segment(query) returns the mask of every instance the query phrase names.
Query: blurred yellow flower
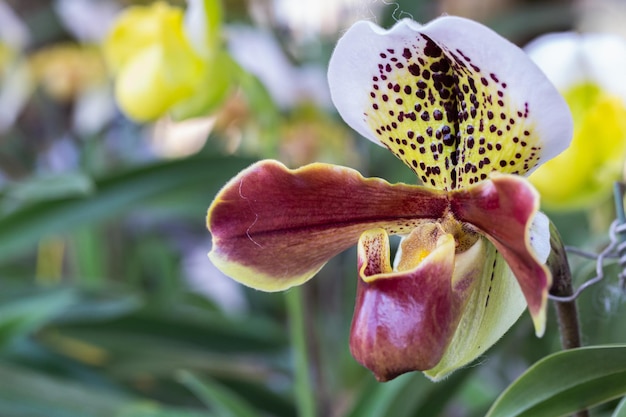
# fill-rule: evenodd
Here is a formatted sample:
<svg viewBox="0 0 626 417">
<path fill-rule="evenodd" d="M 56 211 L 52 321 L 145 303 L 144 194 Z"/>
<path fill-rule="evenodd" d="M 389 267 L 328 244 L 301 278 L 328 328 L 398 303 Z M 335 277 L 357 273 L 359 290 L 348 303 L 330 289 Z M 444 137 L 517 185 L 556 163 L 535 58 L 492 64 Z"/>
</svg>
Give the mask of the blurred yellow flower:
<svg viewBox="0 0 626 417">
<path fill-rule="evenodd" d="M 11 49 L 6 45 L 2 43 L 0 43 L 0 71 L 2 71 L 7 65 L 11 60 L 13 54 L 12 53 Z"/>
<path fill-rule="evenodd" d="M 154 120 L 169 112 L 176 118 L 185 118 L 201 114 L 223 99 L 228 88 L 229 62 L 225 53 L 220 49 L 219 26 L 221 17 L 219 3 L 215 0 L 189 0 L 187 11 L 159 1 L 147 6 L 134 6 L 125 10 L 116 21 L 104 45 L 105 56 L 108 64 L 115 75 L 115 93 L 119 106 L 130 117 L 138 121 Z"/>
<path fill-rule="evenodd" d="M 29 57 L 31 71 L 36 82 L 52 97 L 61 101 L 66 101 L 74 99 L 85 91 L 94 86 L 104 84 L 106 80 L 106 73 L 99 50 L 92 46 L 86 46 L 70 43 L 64 43 L 50 46 L 37 51 Z"/>
<path fill-rule="evenodd" d="M 544 71 L 565 97 L 574 118 L 574 136 L 571 146 L 558 156 L 540 167 L 528 178 L 541 194 L 543 206 L 556 210 L 570 210 L 590 207 L 606 200 L 612 191 L 613 182 L 621 178 L 626 156 L 626 86 L 620 73 L 626 66 L 626 42 L 619 37 L 606 34 L 590 34 L 562 33 L 542 36 L 527 47 L 527 52 Z"/>
</svg>

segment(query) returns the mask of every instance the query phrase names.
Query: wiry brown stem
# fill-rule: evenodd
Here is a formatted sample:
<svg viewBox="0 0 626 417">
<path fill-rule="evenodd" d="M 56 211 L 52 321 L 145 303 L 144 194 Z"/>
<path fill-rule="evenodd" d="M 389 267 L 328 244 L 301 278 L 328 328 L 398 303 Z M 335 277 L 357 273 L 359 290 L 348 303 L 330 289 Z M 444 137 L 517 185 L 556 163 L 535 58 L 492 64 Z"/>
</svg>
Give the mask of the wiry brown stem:
<svg viewBox="0 0 626 417">
<path fill-rule="evenodd" d="M 566 297 L 573 295 L 573 291 L 571 273 L 563 243 L 558 232 L 551 222 L 551 243 L 552 251 L 547 263 L 553 275 L 553 282 L 550 292 L 551 296 Z M 575 300 L 567 302 L 555 301 L 555 305 L 562 347 L 565 349 L 570 349 L 582 346 L 580 329 L 576 304 Z M 589 417 L 588 410 L 582 410 L 573 415 L 576 417 Z"/>
</svg>

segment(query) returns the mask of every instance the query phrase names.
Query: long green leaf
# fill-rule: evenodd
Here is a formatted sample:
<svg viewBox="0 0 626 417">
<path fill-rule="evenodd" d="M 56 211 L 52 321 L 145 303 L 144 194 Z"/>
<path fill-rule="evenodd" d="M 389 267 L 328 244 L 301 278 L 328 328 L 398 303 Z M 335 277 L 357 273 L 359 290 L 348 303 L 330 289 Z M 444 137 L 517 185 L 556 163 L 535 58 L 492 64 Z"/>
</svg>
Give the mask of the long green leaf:
<svg viewBox="0 0 626 417">
<path fill-rule="evenodd" d="M 487 417 L 553 417 L 564 416 L 585 408 L 591 407 L 626 394 L 626 345 L 604 345 L 567 350 L 553 354 L 537 362 L 504 391 L 488 412 Z"/>
<path fill-rule="evenodd" d="M 205 208 L 209 205 L 214 195 L 223 183 L 253 161 L 248 159 L 216 157 L 196 157 L 181 160 L 161 162 L 94 180 L 95 191 L 85 196 L 51 199 L 30 205 L 0 218 L 0 260 L 16 255 L 27 249 L 44 236 L 75 230 L 80 226 L 112 217 L 156 198 L 163 198 L 170 193 L 177 193 L 192 186 L 205 197 Z M 204 213 L 199 211 L 197 216 L 204 217 Z"/>
</svg>

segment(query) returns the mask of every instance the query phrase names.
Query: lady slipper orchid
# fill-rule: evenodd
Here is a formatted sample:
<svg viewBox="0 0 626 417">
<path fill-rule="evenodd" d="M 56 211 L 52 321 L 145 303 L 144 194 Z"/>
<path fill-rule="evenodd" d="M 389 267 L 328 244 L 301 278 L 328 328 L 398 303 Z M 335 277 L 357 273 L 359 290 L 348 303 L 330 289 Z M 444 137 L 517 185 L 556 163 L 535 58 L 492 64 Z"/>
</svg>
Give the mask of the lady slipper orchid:
<svg viewBox="0 0 626 417">
<path fill-rule="evenodd" d="M 622 177 L 626 155 L 626 84 L 613 82 L 622 77 L 623 69 L 626 65 L 626 40 L 616 35 L 597 33 L 584 34 L 565 32 L 544 35 L 536 39 L 525 48 L 529 55 L 563 94 L 574 116 L 574 132 L 572 144 L 567 150 L 537 170 L 529 179 L 539 192 L 545 207 L 556 210 L 566 210 L 579 209 L 599 204 L 612 195 L 613 183 Z"/>
<path fill-rule="evenodd" d="M 221 190 L 208 210 L 207 223 L 214 240 L 209 257 L 221 271 L 246 285 L 265 291 L 279 291 L 306 282 L 332 257 L 358 243 L 358 282 L 356 304 L 351 328 L 350 345 L 353 356 L 383 381 L 412 370 L 422 370 L 435 381 L 478 357 L 505 333 L 528 305 L 538 337 L 545 332 L 546 302 L 552 276 L 544 264 L 550 252 L 548 219 L 538 211 L 539 197 L 530 184 L 517 174 L 526 174 L 567 147 L 571 134 L 571 119 L 566 104 L 551 84 L 521 50 L 479 23 L 456 17 L 441 17 L 424 26 L 405 19 L 386 31 L 369 22 L 358 22 L 340 39 L 330 61 L 328 76 L 333 100 L 342 118 L 364 137 L 389 149 L 415 173 L 424 185 L 391 184 L 379 178 L 365 178 L 350 168 L 318 163 L 292 170 L 273 160 L 260 161 L 237 175 Z M 394 266 L 390 262 L 389 235 L 402 235 Z"/>
</svg>

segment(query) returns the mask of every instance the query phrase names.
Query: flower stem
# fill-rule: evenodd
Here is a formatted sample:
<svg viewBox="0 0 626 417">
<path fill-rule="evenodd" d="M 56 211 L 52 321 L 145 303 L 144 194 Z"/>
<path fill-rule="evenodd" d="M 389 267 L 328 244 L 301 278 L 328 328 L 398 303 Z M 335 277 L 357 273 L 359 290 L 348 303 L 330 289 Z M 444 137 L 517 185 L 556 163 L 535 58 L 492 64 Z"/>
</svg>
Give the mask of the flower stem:
<svg viewBox="0 0 626 417">
<path fill-rule="evenodd" d="M 566 297 L 573 295 L 572 278 L 566 252 L 560 236 L 553 224 L 550 223 L 552 252 L 547 263 L 553 274 L 553 282 L 550 292 L 551 296 Z M 570 349 L 582 346 L 580 329 L 576 304 L 576 299 L 568 302 L 555 301 L 555 305 L 561 341 L 563 349 Z M 588 410 L 579 410 L 573 417 L 589 417 Z"/>
<path fill-rule="evenodd" d="M 296 400 L 299 417 L 316 417 L 315 396 L 312 388 L 306 339 L 305 319 L 303 305 L 302 291 L 300 287 L 295 287 L 286 292 L 286 305 L 289 318 L 289 323 L 291 343 L 294 354 L 295 390 Z"/>
<path fill-rule="evenodd" d="M 581 337 L 577 312 L 576 301 L 565 302 L 555 301 L 555 305 L 560 334 L 561 338 L 561 342 L 563 349 L 569 349 L 581 346 Z M 564 297 L 571 296 L 573 292 L 571 281 L 571 276 L 569 272 L 569 267 L 566 267 L 568 274 L 559 274 L 554 277 L 554 283 L 550 292 L 554 296 Z"/>
</svg>

